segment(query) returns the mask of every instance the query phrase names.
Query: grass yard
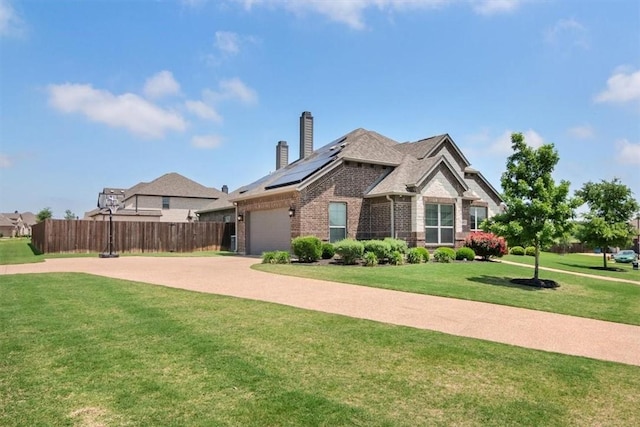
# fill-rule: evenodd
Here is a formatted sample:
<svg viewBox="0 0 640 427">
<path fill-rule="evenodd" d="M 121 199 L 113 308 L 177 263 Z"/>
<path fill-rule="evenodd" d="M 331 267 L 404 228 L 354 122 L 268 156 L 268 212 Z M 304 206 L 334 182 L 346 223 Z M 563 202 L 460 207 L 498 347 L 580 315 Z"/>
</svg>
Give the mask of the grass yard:
<svg viewBox="0 0 640 427">
<path fill-rule="evenodd" d="M 640 325 L 640 285 L 581 277 L 569 274 L 541 271 L 540 277 L 557 281 L 561 287 L 554 289 L 542 289 L 512 284 L 509 279 L 521 277 L 533 277 L 532 268 L 492 262 L 475 261 L 463 263 L 434 263 L 379 267 L 310 265 L 298 264 L 283 265 L 273 264 L 259 264 L 252 267 L 261 271 L 410 292 L 493 303 L 636 325 Z"/>
<path fill-rule="evenodd" d="M 38 425 L 233 426 L 448 426 L 452 425 L 481 426 L 530 425 L 561 426 L 628 426 L 640 424 L 640 367 L 543 352 L 431 332 L 291 308 L 278 305 L 191 292 L 82 274 L 0 275 L 0 425 L 9 427 Z M 481 277 L 504 273 L 485 271 L 470 282 L 493 289 L 511 290 Z M 396 272 L 396 268 L 365 269 L 361 271 Z M 540 293 L 516 290 L 533 298 Z M 422 274 L 434 275 L 430 264 Z"/>
<path fill-rule="evenodd" d="M 94 257 L 98 257 L 98 253 L 77 253 L 55 254 L 41 254 L 35 253 L 30 244 L 30 239 L 22 238 L 14 238 L 10 239 L 0 239 L 0 265 L 42 262 L 46 259 L 65 258 Z M 155 253 L 123 253 L 119 256 L 135 256 L 158 257 L 183 257 L 187 256 L 192 257 L 197 256 L 201 257 L 235 255 L 233 252 L 221 251 L 198 251 L 200 252 L 188 253 L 165 252 Z"/>
<path fill-rule="evenodd" d="M 580 273 L 621 279 L 638 281 L 640 284 L 640 270 L 633 270 L 631 263 L 616 263 L 612 260 L 607 260 L 607 267 L 616 270 L 600 270 L 604 266 L 602 255 L 597 256 L 593 255 L 576 253 L 563 255 L 545 252 L 541 252 L 540 257 L 540 267 L 551 268 Z M 508 255 L 503 257 L 504 260 L 523 264 L 534 265 L 534 257 L 530 256 L 522 256 Z"/>
</svg>

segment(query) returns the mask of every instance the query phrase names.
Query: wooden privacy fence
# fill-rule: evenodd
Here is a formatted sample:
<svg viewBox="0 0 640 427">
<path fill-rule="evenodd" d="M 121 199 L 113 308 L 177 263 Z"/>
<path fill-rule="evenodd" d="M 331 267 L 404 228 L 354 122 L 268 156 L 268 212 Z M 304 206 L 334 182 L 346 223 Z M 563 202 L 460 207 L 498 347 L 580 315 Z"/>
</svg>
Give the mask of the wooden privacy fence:
<svg viewBox="0 0 640 427">
<path fill-rule="evenodd" d="M 231 250 L 231 237 L 235 232 L 233 223 L 205 222 L 183 223 L 113 221 L 113 251 L 118 253 L 189 252 L 211 250 Z M 63 220 L 54 220 L 50 219 L 32 226 L 32 245 L 42 253 L 66 253 L 109 252 L 109 221 Z"/>
</svg>

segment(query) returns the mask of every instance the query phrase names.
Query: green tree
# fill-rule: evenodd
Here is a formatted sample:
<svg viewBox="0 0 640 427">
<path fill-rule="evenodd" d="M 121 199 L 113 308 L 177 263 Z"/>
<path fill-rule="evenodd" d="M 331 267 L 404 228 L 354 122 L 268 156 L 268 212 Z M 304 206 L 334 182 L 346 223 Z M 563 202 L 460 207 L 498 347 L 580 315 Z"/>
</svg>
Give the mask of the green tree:
<svg viewBox="0 0 640 427">
<path fill-rule="evenodd" d="M 607 251 L 608 247 L 625 246 L 634 238 L 635 230 L 629 221 L 640 208 L 633 196 L 632 190 L 615 177 L 611 182 L 603 180 L 599 183 L 586 182 L 580 190 L 576 191 L 576 196 L 580 197 L 588 206 L 589 211 L 583 215 L 584 219 L 583 228 L 580 235 L 581 240 L 592 246 L 602 248 L 604 269 L 607 269 Z"/>
<path fill-rule="evenodd" d="M 574 211 L 580 204 L 580 200 L 568 198 L 570 182 L 562 180 L 557 186 L 552 177 L 552 173 L 559 160 L 559 156 L 553 144 L 545 144 L 536 149 L 527 145 L 521 133 L 512 133 L 511 138 L 513 154 L 507 158 L 506 169 L 501 178 L 501 184 L 504 192 L 503 197 L 506 209 L 486 222 L 485 226 L 487 230 L 504 237 L 511 242 L 517 242 L 521 245 L 535 247 L 534 281 L 539 284 L 539 257 L 540 249 L 553 243 L 555 239 L 560 237 L 569 231 L 572 225 L 570 221 L 574 216 Z"/>
<path fill-rule="evenodd" d="M 74 213 L 69 209 L 68 208 L 65 212 L 64 220 L 75 220 L 77 217 L 75 213 Z"/>
<path fill-rule="evenodd" d="M 38 223 L 41 222 L 45 221 L 46 219 L 50 219 L 54 216 L 53 215 L 51 208 L 47 207 L 39 211 L 36 215 L 36 219 Z"/>
</svg>

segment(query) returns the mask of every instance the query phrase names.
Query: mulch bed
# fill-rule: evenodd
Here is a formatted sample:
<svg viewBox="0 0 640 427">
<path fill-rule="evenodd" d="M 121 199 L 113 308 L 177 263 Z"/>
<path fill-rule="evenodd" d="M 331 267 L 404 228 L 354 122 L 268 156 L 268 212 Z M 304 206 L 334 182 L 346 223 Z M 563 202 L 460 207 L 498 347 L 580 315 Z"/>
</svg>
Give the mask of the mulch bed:
<svg viewBox="0 0 640 427">
<path fill-rule="evenodd" d="M 529 278 L 527 279 L 521 278 L 510 279 L 510 282 L 515 284 L 534 287 L 541 288 L 556 288 L 560 286 L 558 283 L 552 280 Z"/>
</svg>

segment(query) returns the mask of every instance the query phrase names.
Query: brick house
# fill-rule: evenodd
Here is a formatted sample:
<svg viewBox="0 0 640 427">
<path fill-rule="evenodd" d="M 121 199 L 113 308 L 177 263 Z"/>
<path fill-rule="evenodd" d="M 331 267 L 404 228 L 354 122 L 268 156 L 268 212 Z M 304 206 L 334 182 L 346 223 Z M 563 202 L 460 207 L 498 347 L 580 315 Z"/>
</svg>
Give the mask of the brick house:
<svg viewBox="0 0 640 427">
<path fill-rule="evenodd" d="M 276 147 L 276 171 L 229 194 L 229 200 L 236 208 L 237 252 L 257 255 L 267 250 L 289 250 L 291 238 L 312 234 L 324 241 L 334 242 L 343 238 L 370 239 L 393 237 L 406 240 L 410 246 L 424 246 L 432 248 L 443 246 L 459 246 L 470 231 L 478 229 L 480 222 L 500 211 L 502 201 L 497 191 L 469 162 L 448 134 L 440 135 L 413 142 L 399 143 L 373 131 L 357 129 L 314 151 L 313 146 L 313 117 L 306 111 L 300 119 L 300 159 L 288 165 L 288 145 L 281 140 Z"/>
<path fill-rule="evenodd" d="M 204 208 L 213 202 L 226 200 L 228 196 L 225 185 L 222 191 L 212 187 L 206 187 L 177 173 L 167 173 L 150 182 L 141 182 L 128 189 L 106 187 L 98 196 L 98 208 L 86 213 L 83 219 L 98 220 L 109 220 L 109 212 L 104 206 L 106 197 L 113 196 L 119 200 L 119 207 L 112 217 L 114 221 L 170 222 L 190 222 L 198 220 L 196 211 Z"/>
</svg>

